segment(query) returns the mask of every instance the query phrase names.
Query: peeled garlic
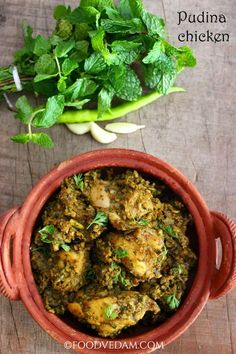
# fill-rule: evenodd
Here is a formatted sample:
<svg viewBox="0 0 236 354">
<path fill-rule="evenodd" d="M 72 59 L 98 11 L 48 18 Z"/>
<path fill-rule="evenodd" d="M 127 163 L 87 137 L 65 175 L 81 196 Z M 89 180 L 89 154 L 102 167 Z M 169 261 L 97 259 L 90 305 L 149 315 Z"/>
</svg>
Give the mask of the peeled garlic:
<svg viewBox="0 0 236 354">
<path fill-rule="evenodd" d="M 107 124 L 105 128 L 107 130 L 114 133 L 123 134 L 127 134 L 132 133 L 140 129 L 146 128 L 145 127 L 145 125 L 137 125 L 132 123 L 124 122 L 118 122 L 120 123 L 115 123 Z"/>
<path fill-rule="evenodd" d="M 74 134 L 81 135 L 82 135 L 90 131 L 91 124 L 90 122 L 88 123 L 82 123 L 70 124 L 66 124 L 66 125 L 70 131 L 74 133 Z"/>
<path fill-rule="evenodd" d="M 113 133 L 108 132 L 103 129 L 96 124 L 97 123 L 92 122 L 90 126 L 90 131 L 93 138 L 100 143 L 105 144 L 111 143 L 117 139 L 117 135 Z"/>
</svg>

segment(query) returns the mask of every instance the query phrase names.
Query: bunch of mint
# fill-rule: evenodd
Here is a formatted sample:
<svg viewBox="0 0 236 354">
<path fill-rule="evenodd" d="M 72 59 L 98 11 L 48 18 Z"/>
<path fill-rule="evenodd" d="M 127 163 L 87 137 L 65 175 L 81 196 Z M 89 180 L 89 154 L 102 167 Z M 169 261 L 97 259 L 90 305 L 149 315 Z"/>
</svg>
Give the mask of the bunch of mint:
<svg viewBox="0 0 236 354">
<path fill-rule="evenodd" d="M 22 79 L 23 87 L 47 98 L 44 106 L 33 108 L 25 96 L 20 97 L 16 103 L 18 119 L 28 126 L 28 133 L 12 137 L 13 141 L 23 143 L 31 141 L 46 147 L 52 147 L 53 143 L 48 135 L 44 133 L 32 133 L 32 128 L 48 128 L 54 125 L 65 109 L 81 109 L 90 101 L 97 103 L 98 119 L 112 107 L 115 98 L 126 101 L 136 101 L 142 96 L 144 88 L 166 94 L 174 82 L 178 74 L 183 68 L 195 66 L 196 60 L 188 47 L 176 48 L 167 41 L 166 37 L 164 20 L 157 16 L 146 11 L 141 0 L 122 0 L 116 5 L 110 0 L 81 0 L 79 7 L 73 10 L 63 5 L 58 5 L 53 12 L 56 23 L 55 30 L 48 39 L 41 35 L 34 37 L 32 28 L 28 24 L 24 24 L 24 47 L 16 52 L 14 62 Z"/>
</svg>

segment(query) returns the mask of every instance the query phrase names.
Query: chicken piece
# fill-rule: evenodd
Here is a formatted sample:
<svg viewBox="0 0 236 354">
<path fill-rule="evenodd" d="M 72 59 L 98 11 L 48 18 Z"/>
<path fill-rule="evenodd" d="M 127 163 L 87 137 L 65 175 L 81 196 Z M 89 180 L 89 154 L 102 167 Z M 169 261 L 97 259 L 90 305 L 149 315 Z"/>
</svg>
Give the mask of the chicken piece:
<svg viewBox="0 0 236 354">
<path fill-rule="evenodd" d="M 76 291 L 86 283 L 85 277 L 89 266 L 89 248 L 83 242 L 79 245 L 74 247 L 78 249 L 67 251 L 61 250 L 57 252 L 52 261 L 53 265 L 50 270 L 50 276 L 52 287 L 56 290 L 64 292 L 65 291 Z"/>
<path fill-rule="evenodd" d="M 105 237 L 105 242 L 101 240 L 97 243 L 98 251 L 98 255 L 106 262 L 110 262 L 113 260 L 124 265 L 133 275 L 143 281 L 150 279 L 157 276 L 160 266 L 160 261 L 162 261 L 163 257 L 159 259 L 158 255 L 153 247 L 146 242 L 147 235 L 145 233 L 143 234 L 138 231 L 134 231 L 133 233 L 110 233 Z M 158 243 L 154 247 L 159 248 Z"/>
<path fill-rule="evenodd" d="M 154 251 L 158 252 L 162 252 L 164 247 L 164 235 L 162 230 L 159 230 L 153 229 L 149 227 L 144 227 L 146 228 L 139 228 L 134 231 L 133 232 L 132 234 L 137 240 L 138 241 L 142 242 L 151 247 Z"/>
<path fill-rule="evenodd" d="M 108 194 L 105 189 L 105 187 L 107 183 L 104 181 L 99 181 L 97 180 L 91 188 L 89 198 L 91 203 L 94 207 L 105 208 L 105 209 L 110 207 L 110 199 Z"/>
<path fill-rule="evenodd" d="M 78 296 L 76 302 L 70 303 L 68 305 L 68 310 L 81 321 L 89 324 L 97 330 L 98 334 L 104 337 L 114 337 L 122 331 L 122 329 L 132 326 L 138 323 L 139 320 L 143 318 L 146 312 L 150 311 L 156 314 L 160 311 L 159 306 L 151 299 L 146 295 L 142 295 L 138 292 L 134 291 L 122 291 L 117 294 L 108 291 L 96 292 L 91 296 L 87 296 L 82 295 L 82 297 Z"/>
<path fill-rule="evenodd" d="M 151 191 L 147 189 L 141 190 L 138 189 L 134 190 L 126 191 L 125 198 L 123 202 L 125 213 L 128 219 L 131 220 L 138 220 L 140 219 L 149 213 L 153 213 L 154 206 L 152 201 L 153 197 Z"/>
<path fill-rule="evenodd" d="M 94 276 L 97 282 L 103 287 L 107 287 L 108 289 L 112 289 L 118 286 L 127 290 L 139 285 L 140 281 L 140 280 L 134 277 L 131 273 L 127 271 L 125 267 L 114 262 L 113 262 L 109 264 L 100 263 L 94 265 L 93 268 Z"/>
</svg>

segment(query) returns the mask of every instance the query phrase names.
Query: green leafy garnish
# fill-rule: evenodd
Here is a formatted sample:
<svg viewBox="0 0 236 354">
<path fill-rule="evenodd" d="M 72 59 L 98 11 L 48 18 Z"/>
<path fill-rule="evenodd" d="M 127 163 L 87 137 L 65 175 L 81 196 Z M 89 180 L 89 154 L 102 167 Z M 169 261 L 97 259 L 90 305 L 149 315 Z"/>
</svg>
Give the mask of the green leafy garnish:
<svg viewBox="0 0 236 354">
<path fill-rule="evenodd" d="M 57 241 L 50 238 L 49 239 L 50 235 L 52 237 L 54 234 L 56 230 L 55 226 L 51 224 L 49 225 L 48 225 L 39 230 L 38 231 L 41 237 L 41 241 L 44 243 L 53 244 L 51 243 L 57 244 L 66 252 L 70 250 L 70 246 L 62 241 Z"/>
<path fill-rule="evenodd" d="M 81 173 L 77 175 L 74 175 L 73 179 L 74 179 L 76 186 L 82 191 L 83 191 L 84 185 L 84 175 Z"/>
<path fill-rule="evenodd" d="M 110 305 L 104 309 L 104 314 L 107 319 L 112 320 L 116 319 L 118 317 L 118 313 L 116 312 L 117 306 L 114 304 L 112 304 Z"/>
<path fill-rule="evenodd" d="M 99 211 L 99 213 L 98 211 L 95 217 L 92 221 L 87 227 L 88 230 L 93 224 L 101 225 L 99 226 L 104 226 L 104 227 L 106 226 L 108 222 L 108 218 L 106 214 L 103 212 Z"/>
<path fill-rule="evenodd" d="M 170 309 L 173 310 L 177 309 L 178 308 L 180 304 L 180 300 L 177 299 L 175 294 L 174 294 L 172 295 L 171 295 L 167 297 L 166 298 L 166 302 Z"/>
<path fill-rule="evenodd" d="M 123 249 L 116 249 L 113 251 L 114 253 L 117 257 L 118 258 L 124 258 L 128 256 L 128 251 Z"/>
<path fill-rule="evenodd" d="M 178 237 L 171 226 L 164 226 L 162 223 L 158 222 L 158 228 L 159 228 L 164 232 L 170 236 L 176 239 L 178 239 Z"/>
<path fill-rule="evenodd" d="M 48 237 L 53 235 L 55 231 L 55 226 L 53 225 L 48 225 L 39 230 L 38 231 L 40 235 L 41 239 L 42 242 L 47 243 L 51 243 L 54 241 L 50 239 L 48 239 Z"/>
<path fill-rule="evenodd" d="M 24 46 L 15 52 L 14 64 L 17 68 L 23 89 L 44 97 L 42 106 L 34 107 L 30 104 L 25 96 L 20 97 L 16 103 L 17 117 L 29 130 L 24 134 L 18 134 L 12 137 L 12 141 L 24 144 L 32 142 L 47 148 L 53 147 L 53 143 L 50 137 L 44 133 L 33 132 L 32 128 L 49 128 L 56 124 L 65 123 L 77 123 L 115 119 L 123 116 L 146 105 L 163 95 L 184 90 L 173 86 L 178 75 L 186 67 L 192 67 L 196 66 L 196 60 L 190 48 L 183 46 L 178 48 L 169 43 L 165 31 L 165 21 L 157 15 L 149 13 L 141 0 L 121 0 L 114 4 L 112 0 L 81 0 L 79 6 L 72 10 L 70 6 L 57 5 L 53 12 L 53 16 L 56 21 L 56 25 L 51 35 L 47 38 L 40 34 L 34 37 L 32 27 L 25 22 L 23 26 Z M 12 76 L 12 66 L 0 68 L 0 99 L 7 93 L 16 92 L 16 86 Z M 96 109 L 84 109 L 84 105 L 91 100 Z M 118 98 L 127 102 L 114 107 L 113 104 Z M 144 85 L 148 92 L 144 95 Z"/>
<path fill-rule="evenodd" d="M 146 226 L 149 225 L 149 221 L 144 219 L 140 219 L 137 223 L 142 226 Z"/>
<path fill-rule="evenodd" d="M 70 251 L 70 246 L 68 244 L 64 243 L 60 243 L 60 246 L 63 250 L 67 252 Z"/>
<path fill-rule="evenodd" d="M 180 274 L 182 274 L 183 270 L 182 266 L 179 264 L 177 264 L 173 269 L 175 273 Z"/>
<path fill-rule="evenodd" d="M 113 283 L 116 284 L 120 281 L 123 286 L 127 286 L 127 281 L 124 275 L 120 266 L 115 263 L 114 260 L 111 264 L 111 269 L 117 269 L 117 271 L 113 279 Z"/>
</svg>

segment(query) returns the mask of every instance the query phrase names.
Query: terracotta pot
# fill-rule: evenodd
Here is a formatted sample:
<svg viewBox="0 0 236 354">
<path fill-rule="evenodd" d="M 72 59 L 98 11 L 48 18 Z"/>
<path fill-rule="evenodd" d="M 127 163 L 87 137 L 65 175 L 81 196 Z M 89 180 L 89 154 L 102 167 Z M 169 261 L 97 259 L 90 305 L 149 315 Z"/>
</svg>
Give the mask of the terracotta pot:
<svg viewBox="0 0 236 354">
<path fill-rule="evenodd" d="M 187 329 L 200 313 L 208 299 L 216 299 L 228 293 L 236 283 L 236 224 L 226 216 L 220 213 L 210 211 L 197 190 L 190 181 L 172 166 L 159 159 L 144 153 L 121 149 L 105 149 L 83 154 L 62 163 L 42 179 L 32 190 L 21 207 L 9 210 L 0 219 L 0 292 L 11 300 L 21 300 L 31 315 L 45 331 L 62 344 L 67 341 L 97 341 L 98 345 L 106 341 L 108 347 L 104 349 L 74 349 L 82 353 L 109 353 L 115 351 L 111 349 L 115 341 L 92 336 L 77 330 L 61 319 L 45 310 L 42 301 L 35 284 L 31 268 L 30 257 L 30 242 L 35 223 L 45 203 L 59 187 L 63 180 L 67 176 L 97 168 L 112 166 L 136 169 L 148 175 L 161 179 L 176 193 L 180 196 L 192 215 L 195 223 L 199 254 L 198 268 L 191 287 L 184 301 L 177 312 L 169 319 L 158 327 L 141 334 L 137 334 L 128 338 L 128 342 L 139 344 L 143 341 L 151 341 L 169 343 L 182 334 Z M 216 262 L 217 254 L 216 239 L 220 239 L 222 246 L 222 261 L 220 267 L 216 270 Z M 152 352 L 151 349 L 135 349 L 119 350 L 117 352 L 142 353 Z M 127 338 L 123 338 L 118 341 L 124 343 Z"/>
</svg>

